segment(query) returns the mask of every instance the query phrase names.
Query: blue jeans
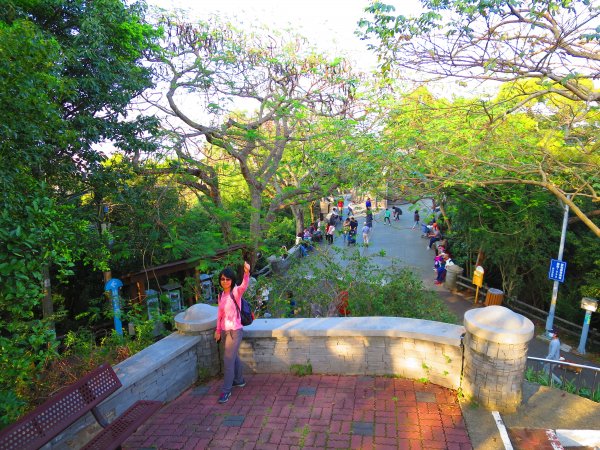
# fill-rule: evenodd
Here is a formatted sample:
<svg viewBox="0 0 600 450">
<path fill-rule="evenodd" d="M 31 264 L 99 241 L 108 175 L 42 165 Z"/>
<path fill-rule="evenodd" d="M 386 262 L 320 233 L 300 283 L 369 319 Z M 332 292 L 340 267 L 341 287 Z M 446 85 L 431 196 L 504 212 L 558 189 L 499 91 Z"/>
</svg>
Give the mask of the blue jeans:
<svg viewBox="0 0 600 450">
<path fill-rule="evenodd" d="M 430 238 L 429 245 L 429 248 L 431 248 L 432 244 L 435 242 L 439 241 L 441 239 L 438 237 L 434 237 Z"/>
<path fill-rule="evenodd" d="M 231 392 L 233 383 L 239 384 L 243 382 L 242 364 L 238 354 L 243 335 L 243 329 L 238 330 L 222 331 L 221 335 L 224 340 L 224 378 L 222 390 L 223 393 L 227 393 Z"/>
<path fill-rule="evenodd" d="M 435 270 L 437 270 L 437 274 L 436 281 L 441 282 L 439 283 L 444 282 L 446 273 L 446 271 L 445 267 L 439 267 Z"/>
</svg>

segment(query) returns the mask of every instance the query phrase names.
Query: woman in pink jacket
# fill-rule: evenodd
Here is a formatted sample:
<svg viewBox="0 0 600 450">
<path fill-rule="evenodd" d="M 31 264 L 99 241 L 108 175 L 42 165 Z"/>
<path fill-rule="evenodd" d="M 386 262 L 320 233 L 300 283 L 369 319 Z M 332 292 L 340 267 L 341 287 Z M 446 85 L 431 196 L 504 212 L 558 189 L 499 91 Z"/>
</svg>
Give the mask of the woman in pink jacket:
<svg viewBox="0 0 600 450">
<path fill-rule="evenodd" d="M 219 295 L 218 306 L 217 324 L 214 338 L 218 342 L 224 337 L 224 380 L 222 390 L 218 402 L 225 403 L 230 399 L 232 387 L 244 387 L 245 383 L 242 372 L 242 365 L 238 353 L 243 335 L 243 330 L 240 313 L 242 297 L 247 288 L 249 280 L 250 265 L 245 261 L 243 281 L 240 286 L 236 285 L 236 275 L 232 268 L 228 267 L 222 270 L 219 275 L 219 281 L 223 292 Z"/>
</svg>

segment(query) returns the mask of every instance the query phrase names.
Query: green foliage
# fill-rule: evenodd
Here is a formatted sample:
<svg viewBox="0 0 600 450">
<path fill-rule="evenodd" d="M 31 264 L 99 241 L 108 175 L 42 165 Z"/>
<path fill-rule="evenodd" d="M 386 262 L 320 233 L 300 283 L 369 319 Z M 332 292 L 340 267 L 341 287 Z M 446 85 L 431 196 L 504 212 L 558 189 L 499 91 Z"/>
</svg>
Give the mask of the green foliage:
<svg viewBox="0 0 600 450">
<path fill-rule="evenodd" d="M 475 84 L 489 80 L 506 81 L 497 98 L 483 96 L 469 100 L 455 98 L 451 101 L 432 100 L 423 95 L 423 88 L 419 88 L 399 100 L 398 115 L 390 113 L 388 131 L 391 152 L 399 148 L 398 163 L 408 184 L 418 184 L 426 193 L 456 186 L 482 186 L 502 184 L 524 184 L 545 189 L 562 201 L 570 194 L 580 218 L 595 210 L 581 207 L 591 200 L 598 203 L 598 191 L 590 186 L 597 184 L 599 160 L 595 142 L 596 131 L 589 125 L 598 121 L 597 92 L 592 81 L 596 75 L 593 62 L 598 58 L 597 8 L 588 0 L 557 1 L 517 0 L 509 2 L 472 0 L 424 1 L 423 12 L 412 17 L 394 16 L 394 8 L 381 2 L 373 2 L 366 10 L 368 18 L 360 20 L 361 36 L 369 41 L 380 62 L 385 81 L 392 83 L 406 73 L 412 73 L 421 78 L 421 84 L 442 79 Z M 600 229 L 592 215 L 582 222 L 599 238 Z M 528 39 L 522 39 L 515 29 L 529 29 Z M 545 50 L 549 44 L 557 49 L 549 59 Z M 577 71 L 570 70 L 573 63 L 578 67 Z M 590 42 L 580 37 L 590 35 Z"/>
<path fill-rule="evenodd" d="M 0 11 L 0 124 L 0 211 L 0 395 L 5 403 L 0 407 L 2 420 L 12 420 L 22 412 L 40 378 L 41 371 L 57 357 L 58 344 L 53 329 L 57 316 L 42 317 L 43 272 L 50 272 L 53 288 L 72 274 L 76 262 L 86 263 L 95 268 L 106 268 L 107 252 L 85 216 L 76 206 L 90 176 L 94 174 L 103 156 L 92 145 L 111 138 L 118 147 L 131 151 L 132 147 L 150 149 L 148 135 L 142 141 L 141 134 L 152 129 L 153 121 L 144 119 L 122 122 L 126 107 L 132 98 L 151 85 L 150 72 L 139 61 L 158 34 L 141 22 L 143 11 L 136 5 L 128 7 L 118 0 L 103 0 L 96 2 L 54 0 L 49 2 L 10 0 Z"/>
<path fill-rule="evenodd" d="M 298 445 L 301 449 L 304 448 L 306 439 L 308 436 L 311 430 L 310 426 L 306 423 L 302 428 L 298 427 L 293 431 L 300 434 Z"/>
<path fill-rule="evenodd" d="M 12 329 L 17 328 L 9 338 L 5 336 L 0 337 L 0 426 L 4 426 L 15 420 L 28 409 L 28 399 L 27 393 L 31 387 L 36 386 L 40 379 L 39 369 L 43 367 L 57 355 L 57 345 L 54 334 L 48 329 L 42 321 L 33 321 L 25 322 L 21 321 Z"/>
<path fill-rule="evenodd" d="M 88 180 L 94 187 L 94 194 L 82 198 L 82 207 L 89 220 L 101 222 L 107 225 L 107 230 L 102 233 L 103 243 L 109 251 L 107 266 L 117 273 L 125 273 L 136 270 L 141 266 L 152 266 L 173 260 L 196 256 L 202 250 L 207 254 L 222 246 L 220 236 L 215 236 L 217 230 L 207 212 L 200 207 L 190 208 L 187 204 L 184 191 L 180 190 L 178 186 L 157 175 L 141 175 L 135 171 L 134 167 L 119 157 L 113 157 L 102 165 Z"/>
<path fill-rule="evenodd" d="M 286 217 L 281 217 L 271 223 L 265 237 L 264 244 L 265 248 L 260 250 L 267 254 L 279 254 L 279 250 L 282 245 L 284 245 L 289 248 L 295 244 L 295 224 L 292 218 Z"/>
<path fill-rule="evenodd" d="M 584 387 L 577 387 L 577 384 L 573 381 L 562 379 L 562 384 L 560 385 L 554 382 L 549 374 L 542 370 L 536 370 L 531 367 L 527 367 L 525 374 L 525 380 L 545 386 L 549 386 L 560 389 L 566 392 L 586 398 L 596 402 L 600 402 L 600 389 L 591 390 L 590 388 Z"/>
<path fill-rule="evenodd" d="M 182 17 L 162 17 L 161 24 L 168 29 L 165 48 L 155 56 L 161 63 L 157 73 L 171 87 L 167 95 L 171 103 L 158 106 L 169 111 L 168 128 L 178 131 L 168 134 L 179 160 L 170 169 L 181 183 L 191 187 L 214 205 L 215 220 L 220 224 L 226 243 L 245 241 L 256 251 L 264 244 L 265 233 L 283 208 L 307 204 L 331 192 L 339 182 L 337 178 L 343 168 L 335 158 L 336 145 L 331 145 L 339 136 L 334 129 L 325 129 L 335 121 L 345 122 L 354 100 L 358 76 L 352 73 L 352 66 L 342 58 L 329 58 L 305 45 L 305 40 L 288 31 L 274 33 L 271 39 L 257 33 L 245 33 L 226 21 L 219 20 L 201 21 L 189 26 Z M 215 114 L 203 123 L 190 121 L 184 114 L 181 106 L 173 106 L 183 98 L 179 93 L 183 91 L 205 105 L 207 110 Z M 199 158 L 184 150 L 182 146 L 201 149 Z M 238 108 L 239 99 L 252 105 L 242 112 Z M 277 74 L 277 82 L 273 83 L 273 74 Z M 271 247 L 270 236 L 265 245 Z M 181 123 L 174 126 L 173 118 Z"/>
<path fill-rule="evenodd" d="M 14 421 L 25 412 L 37 405 L 61 388 L 76 381 L 79 377 L 105 362 L 115 364 L 131 356 L 155 342 L 157 323 L 163 323 L 169 327 L 172 322 L 172 314 L 162 314 L 155 320 L 147 320 L 145 307 L 138 304 L 127 305 L 121 320 L 134 324 L 135 333 L 133 336 L 126 334 L 122 336 L 111 330 L 106 333 L 94 332 L 89 328 L 68 331 L 60 343 L 61 348 L 59 354 L 58 349 L 59 344 L 52 333 L 46 328 L 29 330 L 27 345 L 16 343 L 11 344 L 4 338 L 0 339 L 0 364 L 3 370 L 0 374 L 0 384 L 3 388 L 0 392 L 0 428 Z M 106 310 L 106 317 L 112 319 L 112 311 Z M 12 357 L 11 362 L 6 359 Z"/>
<path fill-rule="evenodd" d="M 312 317 L 338 315 L 338 307 L 340 300 L 347 291 L 349 308 L 351 316 L 379 316 L 406 317 L 439 321 L 449 323 L 457 323 L 457 318 L 447 310 L 442 301 L 432 292 L 425 290 L 419 277 L 407 269 L 392 264 L 389 268 L 380 268 L 371 257 L 362 257 L 358 251 L 344 252 L 328 247 L 329 251 L 321 253 L 317 251 L 308 259 L 303 259 L 282 276 L 272 276 L 267 282 L 272 289 L 270 297 L 270 311 L 274 317 L 284 317 L 292 315 L 299 317 Z M 294 307 L 290 306 L 290 301 L 294 301 Z"/>
<path fill-rule="evenodd" d="M 290 371 L 293 375 L 301 377 L 309 375 L 311 375 L 313 372 L 312 366 L 309 359 L 306 364 L 292 364 L 290 367 Z"/>
<path fill-rule="evenodd" d="M 448 192 L 445 204 L 446 217 L 452 225 L 452 232 L 448 234 L 451 245 L 451 250 L 456 262 L 470 270 L 480 249 L 486 254 L 486 281 L 489 285 L 501 288 L 509 296 L 517 296 L 526 300 L 521 294 L 526 285 L 530 296 L 527 300 L 541 295 L 541 291 L 537 292 L 532 290 L 532 286 L 537 286 L 541 289 L 545 288 L 545 280 L 547 273 L 541 273 L 539 262 L 546 255 L 554 253 L 555 246 L 550 244 L 551 239 L 557 232 L 553 225 L 559 219 L 560 211 L 559 205 L 553 202 L 553 197 L 541 191 L 521 186 L 500 186 L 494 188 L 465 190 L 458 188 Z"/>
<path fill-rule="evenodd" d="M 72 370 L 84 372 L 106 358 L 114 362 L 143 348 L 156 339 L 157 322 L 145 320 L 144 305 L 125 305 L 123 320 L 133 325 L 136 336 L 98 335 L 78 325 L 101 324 L 112 319 L 108 301 L 98 296 L 103 284 L 98 271 L 111 269 L 116 275 L 181 258 L 193 258 L 201 272 L 209 273 L 244 260 L 241 250 L 216 262 L 206 259 L 229 243 L 249 243 L 265 255 L 278 254 L 282 245 L 291 245 L 297 223 L 305 224 L 311 203 L 346 188 L 383 194 L 389 188 L 412 200 L 433 195 L 442 200 L 454 260 L 469 271 L 480 249 L 486 254 L 486 282 L 542 308 L 550 290 L 546 262 L 555 252 L 563 212 L 549 192 L 578 192 L 575 204 L 583 215 L 595 208 L 600 184 L 595 138 L 598 108 L 554 92 L 589 92 L 594 84 L 572 73 L 555 79 L 523 80 L 503 86 L 496 99 L 439 99 L 422 87 L 401 97 L 385 96 L 374 83 L 362 100 L 368 112 L 386 119 L 380 123 L 347 117 L 361 82 L 343 59 L 324 57 L 300 47 L 300 39 L 280 46 L 240 34 L 231 25 L 202 23 L 195 28 L 166 20 L 171 45 L 161 50 L 154 45 L 160 32 L 144 23 L 144 5 L 113 0 L 37 1 L 11 0 L 0 12 L 0 120 L 0 352 L 0 416 L 6 424 L 72 376 Z M 336 315 L 345 293 L 352 316 L 394 316 L 458 322 L 433 292 L 426 292 L 417 276 L 394 265 L 382 270 L 374 263 L 385 251 L 366 259 L 357 252 L 340 256 L 332 249 L 293 267 L 285 276 L 259 280 L 256 291 L 268 284 L 271 289 L 271 312 L 275 317 Z M 105 158 L 96 145 L 109 139 L 126 155 L 147 156 L 156 150 L 157 123 L 154 117 L 127 117 L 130 100 L 152 85 L 150 67 L 140 62 L 149 48 L 166 61 L 198 56 L 189 73 L 174 73 L 190 93 L 201 93 L 211 113 L 225 122 L 195 129 L 209 144 L 164 132 L 166 159 L 133 166 L 123 157 Z M 379 49 L 384 71 L 393 71 L 395 55 L 409 47 L 410 39 L 438 32 L 469 38 L 479 31 L 470 23 L 504 11 L 506 1 L 451 1 L 423 3 L 430 9 L 416 18 L 394 17 L 392 7 L 376 1 L 367 10 L 374 20 L 360 22 L 366 35 L 378 35 L 384 45 Z M 580 296 L 600 297 L 600 266 L 596 240 L 580 222 L 570 225 L 564 259 L 569 261 L 569 280 L 560 288 L 559 315 L 580 322 Z M 555 15 L 574 11 L 586 2 L 518 2 L 528 8 L 524 17 L 542 19 L 540 6 Z M 228 109 L 240 92 L 255 92 L 261 117 Z M 42 317 L 43 272 L 50 270 L 52 297 L 58 306 L 51 317 Z M 502 70 L 502 61 L 492 54 L 476 66 L 488 76 Z M 195 294 L 196 280 L 187 279 L 184 288 L 186 297 Z M 568 35 L 597 40 L 597 29 Z M 66 336 L 59 351 L 54 326 Z M 172 324 L 169 313 L 158 318 L 166 329 Z M 189 150 L 196 145 L 202 157 L 194 161 Z M 262 76 L 277 72 L 279 83 Z M 108 228 L 100 234 L 100 222 Z"/>
<path fill-rule="evenodd" d="M 485 281 L 489 286 L 502 289 L 506 295 L 543 309 L 549 301 L 553 283 L 547 279 L 549 259 L 555 257 L 560 240 L 561 225 L 564 211 L 552 195 L 539 189 L 516 185 L 507 185 L 485 188 L 463 189 L 459 187 L 446 191 L 444 206 L 446 217 L 452 227 L 452 231 L 446 234 L 450 242 L 450 251 L 455 262 L 466 269 L 466 275 L 470 277 L 480 249 L 486 257 L 482 264 L 486 270 Z M 580 323 L 583 315 L 579 305 L 580 297 L 587 295 L 594 297 L 600 290 L 598 280 L 594 275 L 598 273 L 596 244 L 597 238 L 591 235 L 587 229 L 580 224 L 569 227 L 562 260 L 569 261 L 569 271 L 565 283 L 561 286 L 557 314 L 562 318 Z"/>
</svg>

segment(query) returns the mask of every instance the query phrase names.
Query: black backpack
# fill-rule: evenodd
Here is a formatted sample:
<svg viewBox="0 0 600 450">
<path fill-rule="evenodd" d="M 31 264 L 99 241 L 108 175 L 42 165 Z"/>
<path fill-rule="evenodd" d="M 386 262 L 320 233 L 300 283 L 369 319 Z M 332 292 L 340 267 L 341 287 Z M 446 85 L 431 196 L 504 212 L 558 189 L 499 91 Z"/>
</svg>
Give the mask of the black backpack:
<svg viewBox="0 0 600 450">
<path fill-rule="evenodd" d="M 254 319 L 254 315 L 252 311 L 249 303 L 242 297 L 241 302 L 241 310 L 236 301 L 231 290 L 231 298 L 232 298 L 240 316 L 241 323 L 244 327 L 252 324 Z"/>
</svg>

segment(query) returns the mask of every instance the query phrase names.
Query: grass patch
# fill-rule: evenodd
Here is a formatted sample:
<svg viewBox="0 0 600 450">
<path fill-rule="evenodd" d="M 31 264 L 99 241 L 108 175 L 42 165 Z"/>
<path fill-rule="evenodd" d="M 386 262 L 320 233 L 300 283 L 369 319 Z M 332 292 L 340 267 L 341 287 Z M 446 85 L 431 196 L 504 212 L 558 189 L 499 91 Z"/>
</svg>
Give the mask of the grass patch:
<svg viewBox="0 0 600 450">
<path fill-rule="evenodd" d="M 310 375 L 313 373 L 313 369 L 311 364 L 309 360 L 306 364 L 292 364 L 290 367 L 290 372 L 295 375 L 301 377 L 305 376 Z"/>
<path fill-rule="evenodd" d="M 562 386 L 552 380 L 551 376 L 543 370 L 535 370 L 529 366 L 525 372 L 525 379 L 530 382 L 559 389 L 569 393 L 589 399 L 600 404 L 600 388 L 595 389 L 593 390 L 587 387 L 577 387 L 576 384 L 571 381 L 561 378 L 562 382 Z"/>
</svg>

